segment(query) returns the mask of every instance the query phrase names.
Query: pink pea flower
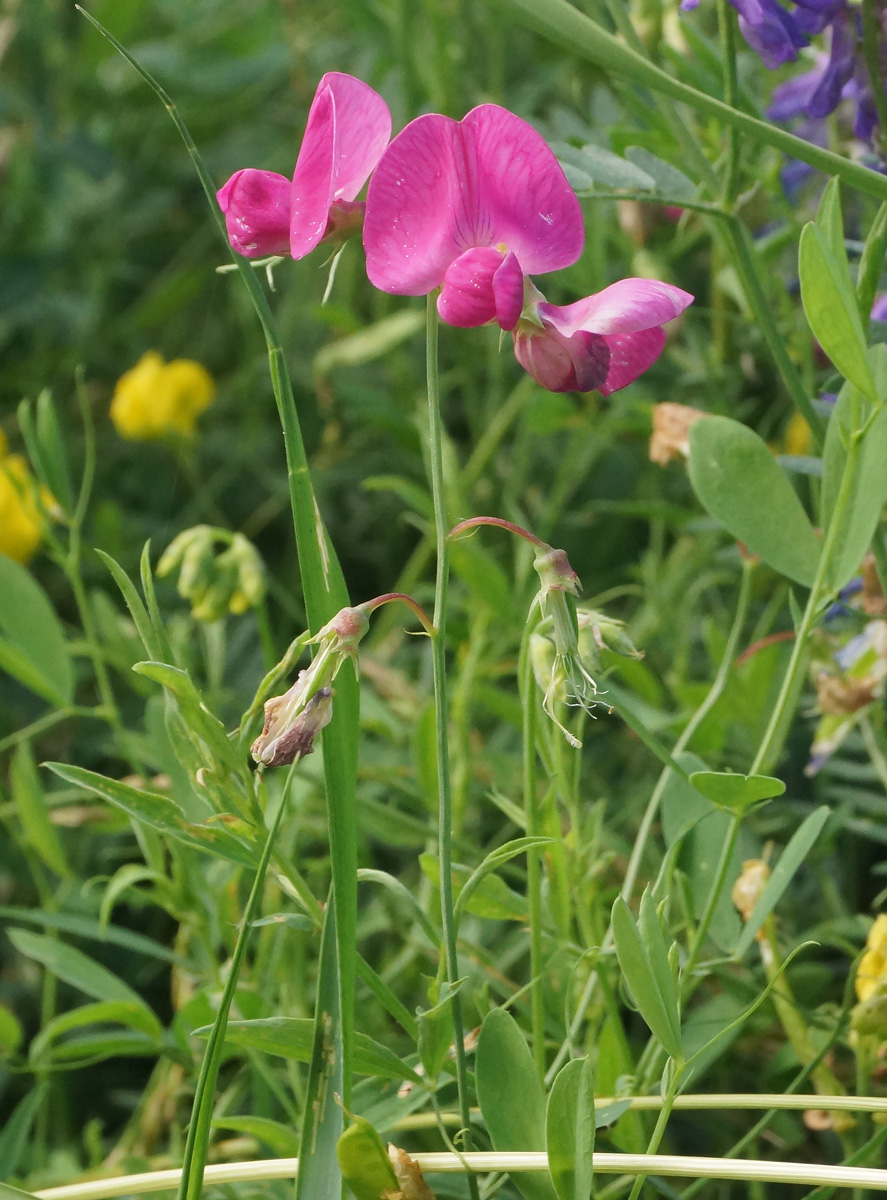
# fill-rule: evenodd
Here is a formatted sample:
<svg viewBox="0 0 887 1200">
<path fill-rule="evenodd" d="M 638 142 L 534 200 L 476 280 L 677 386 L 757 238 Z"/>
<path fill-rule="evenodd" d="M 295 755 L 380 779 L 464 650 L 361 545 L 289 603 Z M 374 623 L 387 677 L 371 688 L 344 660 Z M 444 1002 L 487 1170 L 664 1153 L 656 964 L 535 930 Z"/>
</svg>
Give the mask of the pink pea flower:
<svg viewBox="0 0 887 1200">
<path fill-rule="evenodd" d="M 231 245 L 240 254 L 249 258 L 288 254 L 295 259 L 302 258 L 323 240 L 342 240 L 360 231 L 365 205 L 354 201 L 387 146 L 391 131 L 391 117 L 385 101 L 369 86 L 348 74 L 332 72 L 321 77 L 310 110 L 292 181 L 274 172 L 252 169 L 238 170 L 217 193 Z"/>
<path fill-rule="evenodd" d="M 590 390 L 595 387 L 607 394 L 627 385 L 654 362 L 666 341 L 660 325 L 678 315 L 693 298 L 675 286 L 644 280 L 626 280 L 565 308 L 548 304 L 528 276 L 569 267 L 582 253 L 584 233 L 580 204 L 550 148 L 530 125 L 501 107 L 489 104 L 476 107 L 460 123 L 435 113 L 415 119 L 392 142 L 377 165 L 368 191 L 364 238 L 370 282 L 385 292 L 417 296 L 441 288 L 437 303 L 440 318 L 453 326 L 472 327 L 494 321 L 513 334 L 516 358 L 539 384 L 551 391 Z"/>
</svg>

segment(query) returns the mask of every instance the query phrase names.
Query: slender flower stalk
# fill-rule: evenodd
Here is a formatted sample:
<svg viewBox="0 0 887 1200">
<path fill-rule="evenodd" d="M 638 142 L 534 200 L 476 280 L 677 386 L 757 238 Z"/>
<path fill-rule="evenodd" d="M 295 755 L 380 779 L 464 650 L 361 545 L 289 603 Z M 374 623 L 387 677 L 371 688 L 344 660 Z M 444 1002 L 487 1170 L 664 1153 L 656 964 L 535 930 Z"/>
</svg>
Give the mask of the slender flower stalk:
<svg viewBox="0 0 887 1200">
<path fill-rule="evenodd" d="M 519 668 L 522 717 L 523 793 L 527 837 L 536 837 L 542 833 L 537 789 L 536 762 L 536 684 L 530 647 L 530 642 L 538 617 L 538 606 L 534 604 L 524 630 L 521 645 Z M 545 1025 L 543 971 L 541 872 L 537 849 L 530 849 L 527 854 L 527 880 L 530 938 L 531 1045 L 535 1064 L 541 1080 L 545 1073 Z"/>
<path fill-rule="evenodd" d="M 434 512 L 437 558 L 435 588 L 434 623 L 436 634 L 432 639 L 438 790 L 438 843 L 441 915 L 446 975 L 449 984 L 454 987 L 459 979 L 457 936 L 452 885 L 452 799 L 449 757 L 446 646 L 449 563 L 448 525 L 443 457 L 443 435 L 439 390 L 438 336 L 439 328 L 435 297 L 432 291 L 427 300 L 426 344 L 427 397 L 430 446 L 430 477 Z M 455 991 L 452 997 L 456 1075 L 465 1150 L 471 1149 L 470 1107 L 460 992 Z M 479 1200 L 478 1182 L 469 1176 L 469 1188 L 473 1200 Z"/>
<path fill-rule="evenodd" d="M 622 1175 L 645 1172 L 677 1178 L 733 1180 L 743 1182 L 778 1182 L 816 1186 L 855 1187 L 887 1191 L 887 1171 L 878 1168 L 710 1157 L 608 1153 L 594 1153 L 593 1168 L 596 1173 Z M 468 1173 L 469 1184 L 476 1173 L 508 1172 L 512 1173 L 545 1171 L 548 1167 L 547 1154 L 539 1152 L 479 1152 L 462 1154 L 433 1152 L 416 1154 L 414 1158 L 422 1171 L 452 1174 Z M 33 1193 L 40 1200 L 108 1200 L 112 1197 L 171 1190 L 177 1183 L 182 1171 L 171 1169 L 47 1189 Z M 205 1170 L 205 1184 L 245 1183 L 276 1179 L 294 1179 L 298 1172 L 298 1158 L 275 1159 L 210 1165 Z"/>
</svg>

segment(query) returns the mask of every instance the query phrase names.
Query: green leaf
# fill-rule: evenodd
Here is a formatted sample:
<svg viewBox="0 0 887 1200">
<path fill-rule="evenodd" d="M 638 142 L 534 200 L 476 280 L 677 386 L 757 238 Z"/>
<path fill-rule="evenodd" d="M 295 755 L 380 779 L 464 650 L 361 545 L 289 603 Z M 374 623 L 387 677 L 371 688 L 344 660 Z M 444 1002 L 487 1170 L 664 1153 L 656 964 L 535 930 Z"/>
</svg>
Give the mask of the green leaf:
<svg viewBox="0 0 887 1200">
<path fill-rule="evenodd" d="M 299 1148 L 299 1136 L 292 1127 L 266 1117 L 246 1115 L 226 1115 L 212 1119 L 212 1126 L 225 1129 L 252 1137 L 268 1146 L 276 1157 L 297 1157 Z"/>
<path fill-rule="evenodd" d="M 527 899 L 513 890 L 497 875 L 486 875 L 477 885 L 462 910 L 487 919 L 504 920 L 525 920 L 527 913 Z M 429 853 L 419 855 L 420 867 L 425 875 L 438 887 L 440 882 L 439 861 L 436 855 Z M 471 877 L 470 869 L 461 864 L 453 864 L 452 870 L 453 888 L 458 902 L 461 890 Z"/>
<path fill-rule="evenodd" d="M 117 945 L 138 953 L 183 966 L 189 966 L 188 960 L 161 943 L 134 931 L 111 925 L 103 925 L 90 917 L 64 912 L 48 912 L 44 910 L 35 910 L 14 906 L 0 906 L 0 916 L 70 933 L 83 938 L 94 940 L 111 945 Z"/>
<path fill-rule="evenodd" d="M 844 226 L 841 205 L 839 177 L 832 177 L 827 183 L 821 195 L 815 221 L 816 225 L 824 234 L 829 249 L 837 262 L 846 268 L 849 276 L 844 237 Z"/>
<path fill-rule="evenodd" d="M 193 848 L 243 866 L 254 867 L 258 856 L 251 844 L 240 839 L 220 824 L 196 825 L 187 821 L 180 807 L 168 796 L 132 787 L 124 783 L 81 768 L 59 763 L 46 763 L 45 766 L 67 782 L 90 791 L 104 799 L 133 818 Z"/>
<path fill-rule="evenodd" d="M 453 998 L 461 986 L 461 980 L 451 987 L 447 981 L 433 980 L 429 988 L 429 997 L 433 1006 L 426 1010 L 417 1009 L 418 1023 L 418 1051 L 426 1078 L 434 1083 L 442 1071 L 452 1039 L 453 1021 L 452 1013 Z"/>
<path fill-rule="evenodd" d="M 461 888 L 455 907 L 455 914 L 457 922 L 463 910 L 470 907 L 470 902 L 485 878 L 502 865 L 520 854 L 532 851 L 541 846 L 553 844 L 557 839 L 543 836 L 525 836 L 510 841 L 490 852 L 472 873 Z"/>
<path fill-rule="evenodd" d="M 478 1102 L 493 1148 L 497 1151 L 543 1151 L 545 1147 L 545 1096 L 528 1045 L 515 1020 L 505 1009 L 498 1008 L 488 1013 L 483 1022 L 476 1049 L 476 1075 Z M 557 1200 L 551 1183 L 545 1173 L 521 1173 L 512 1178 L 513 1186 L 528 1200 Z"/>
<path fill-rule="evenodd" d="M 342 1134 L 337 1141 L 336 1154 L 342 1175 L 357 1200 L 380 1200 L 388 1193 L 400 1194 L 397 1178 L 385 1147 L 378 1133 L 368 1121 L 361 1117 L 355 1117 L 352 1124 Z"/>
<path fill-rule="evenodd" d="M 302 1062 L 311 1062 L 314 1031 L 314 1021 L 309 1018 L 275 1017 L 251 1020 L 235 1020 L 228 1023 L 226 1037 L 227 1043 Z M 386 1047 L 367 1036 L 359 1033 L 355 1035 L 355 1071 L 361 1074 L 390 1079 L 420 1081 L 417 1073 Z M 194 1031 L 195 1037 L 209 1034 L 209 1027 L 203 1027 Z"/>
<path fill-rule="evenodd" d="M 27 1196 L 31 1200 L 28 1194 L 2 1184 L 2 1181 L 17 1173 L 27 1147 L 32 1126 L 41 1103 L 45 1097 L 46 1085 L 41 1083 L 31 1089 L 18 1103 L 0 1131 L 0 1187 L 5 1188 L 7 1195 L 12 1194 L 19 1198 Z M 3 1190 L 0 1190 L 0 1200 L 3 1198 Z"/>
<path fill-rule="evenodd" d="M 587 1058 L 569 1061 L 555 1077 L 548 1100 L 546 1116 L 546 1133 L 549 1173 L 559 1200 L 590 1200 L 593 1192 L 593 1154 L 595 1138 L 595 1111 L 593 1074 Z"/>
<path fill-rule="evenodd" d="M 651 151 L 641 146 L 628 146 L 625 152 L 626 158 L 637 168 L 642 169 L 644 173 L 653 178 L 656 191 L 672 200 L 691 200 L 696 194 L 696 186 L 686 175 L 677 168 L 653 154 Z"/>
<path fill-rule="evenodd" d="M 146 1035 L 159 1047 L 163 1033 L 163 1027 L 153 1012 L 142 1002 L 135 1003 L 116 1000 L 102 1000 L 95 1003 L 78 1007 L 51 1019 L 34 1039 L 29 1049 L 29 1058 L 32 1063 L 40 1065 L 53 1058 L 54 1042 L 65 1034 L 91 1025 L 118 1024 Z"/>
<path fill-rule="evenodd" d="M 847 446 L 851 437 L 866 424 L 850 486 L 851 490 L 840 528 L 835 535 L 836 549 L 829 570 L 828 582 L 835 591 L 840 590 L 859 570 L 860 564 L 871 543 L 887 499 L 887 471 L 883 468 L 887 459 L 887 403 L 876 412 L 848 383 L 842 390 L 828 425 L 823 455 L 822 519 L 826 531 L 830 530 L 847 459 Z M 869 350 L 869 359 L 879 392 L 887 392 L 887 356 L 884 345 Z"/>
<path fill-rule="evenodd" d="M 7 936 L 20 953 L 39 962 L 51 973 L 88 995 L 103 1001 L 109 1000 L 136 1006 L 150 1013 L 142 998 L 124 982 L 106 968 L 75 948 L 55 938 L 21 929 L 8 929 Z"/>
<path fill-rule="evenodd" d="M 146 651 L 152 659 L 159 661 L 163 659 L 163 646 L 154 629 L 146 607 L 136 588 L 124 570 L 112 557 L 98 548 L 96 552 L 104 563 L 114 579 L 123 597 Z"/>
<path fill-rule="evenodd" d="M 785 783 L 774 777 L 759 775 L 744 775 L 727 772 L 700 771 L 692 773 L 689 780 L 697 790 L 719 808 L 738 813 L 761 801 L 781 795 L 785 792 Z"/>
<path fill-rule="evenodd" d="M 656 182 L 650 173 L 608 150 L 590 143 L 578 149 L 568 143 L 556 143 L 552 147 L 569 177 L 573 171 L 575 180 L 573 186 L 580 190 L 591 190 L 596 183 L 606 190 L 655 191 Z"/>
<path fill-rule="evenodd" d="M 799 268 L 802 302 L 810 329 L 839 372 L 873 403 L 879 402 L 874 382 L 866 360 L 866 341 L 855 294 L 846 261 L 838 258 L 827 234 L 815 224 L 809 222 L 802 231 L 799 250 Z"/>
<path fill-rule="evenodd" d="M 760 437 L 742 424 L 726 417 L 707 416 L 695 422 L 690 431 L 689 473 L 692 485 L 701 503 L 732 535 L 782 574 L 808 587 L 813 583 L 820 552 L 820 543 L 791 484 Z"/>
<path fill-rule="evenodd" d="M 206 707 L 195 685 L 186 671 L 163 662 L 139 662 L 132 667 L 135 672 L 159 683 L 173 695 L 181 706 L 182 713 L 190 730 L 198 736 L 212 755 L 228 770 L 236 771 L 243 766 L 235 746 L 228 738 L 223 726 L 216 716 Z"/>
<path fill-rule="evenodd" d="M 24 1038 L 24 1032 L 20 1022 L 12 1010 L 0 1004 L 0 1057 L 13 1054 L 18 1050 Z"/>
<path fill-rule="evenodd" d="M 823 805 L 808 816 L 789 841 L 761 894 L 748 920 L 745 924 L 734 952 L 734 958 L 742 958 L 752 944 L 756 934 L 775 907 L 808 853 L 815 843 L 830 814 L 830 809 Z"/>
<path fill-rule="evenodd" d="M 620 967 L 641 1015 L 668 1054 L 678 1060 L 681 1056 L 680 1030 L 673 985 L 661 992 L 656 976 L 661 974 L 661 962 L 654 971 L 644 939 L 624 899 L 619 896 L 613 906 L 612 925 L 615 947 Z"/>
<path fill-rule="evenodd" d="M 876 293 L 887 250 L 887 202 L 883 202 L 880 207 L 867 235 L 857 273 L 857 298 L 864 325 L 868 322 Z"/>
<path fill-rule="evenodd" d="M 74 679 L 71 661 L 61 625 L 46 594 L 24 567 L 0 552 L 0 630 L 5 635 L 0 643 L 0 666 L 26 686 L 57 707 L 65 707 L 73 703 Z"/>
<path fill-rule="evenodd" d="M 318 1200 L 322 1197 L 338 1198 L 342 1192 L 341 1170 L 337 1159 L 337 1145 L 344 1126 L 341 1098 L 344 1094 L 344 1066 L 339 965 L 336 942 L 337 925 L 335 915 L 336 895 L 334 886 L 329 893 L 321 940 L 315 1012 L 309 1045 L 309 1073 L 299 1151 L 299 1171 L 296 1182 L 295 1200 Z M 353 1056 L 349 1066 L 356 1068 Z"/>
<path fill-rule="evenodd" d="M 12 760 L 10 778 L 13 800 L 24 834 L 24 840 L 51 871 L 65 879 L 71 878 L 71 872 L 56 828 L 50 820 L 36 765 L 29 742 L 21 742 L 17 748 Z"/>
</svg>

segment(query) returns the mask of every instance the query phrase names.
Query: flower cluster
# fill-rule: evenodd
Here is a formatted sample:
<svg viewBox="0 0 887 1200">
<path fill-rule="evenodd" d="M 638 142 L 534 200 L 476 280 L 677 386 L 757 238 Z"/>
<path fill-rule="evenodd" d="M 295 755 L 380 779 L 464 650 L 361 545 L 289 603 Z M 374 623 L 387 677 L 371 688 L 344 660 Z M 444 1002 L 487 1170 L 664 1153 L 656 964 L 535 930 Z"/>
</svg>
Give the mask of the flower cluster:
<svg viewBox="0 0 887 1200">
<path fill-rule="evenodd" d="M 530 276 L 566 268 L 577 261 L 585 244 L 581 207 L 552 150 L 530 125 L 496 104 L 481 104 L 459 122 L 435 113 L 416 118 L 388 144 L 391 125 L 385 102 L 364 83 L 334 72 L 322 79 L 312 105 L 293 179 L 253 169 L 238 171 L 218 193 L 232 247 L 247 258 L 286 254 L 299 259 L 322 241 L 338 241 L 362 228 L 369 280 L 382 291 L 416 297 L 438 291 L 437 308 L 442 321 L 464 329 L 494 322 L 512 335 L 516 359 L 539 384 L 552 392 L 597 390 L 606 395 L 631 383 L 657 359 L 666 343 L 663 325 L 677 317 L 693 298 L 678 287 L 648 279 L 626 279 L 565 307 L 548 303 Z M 365 205 L 355 198 L 370 177 Z"/>
<path fill-rule="evenodd" d="M 880 914 L 871 925 L 866 941 L 866 950 L 859 962 L 856 974 L 855 985 L 857 997 L 861 1002 L 868 1001 L 878 988 L 879 984 L 887 983 L 887 914 Z"/>
<path fill-rule="evenodd" d="M 119 434 L 128 440 L 139 441 L 160 439 L 169 436 L 187 437 L 194 433 L 197 417 L 213 402 L 216 385 L 206 368 L 193 360 L 179 359 L 167 363 L 153 350 L 143 355 L 139 362 L 119 379 L 112 398 L 110 416 Z"/>
<path fill-rule="evenodd" d="M 238 615 L 261 603 L 265 593 L 264 567 L 258 552 L 243 534 L 200 524 L 184 531 L 175 538 L 162 555 L 157 567 L 157 577 L 163 577 L 178 569 L 179 573 L 177 588 L 179 595 L 190 602 L 192 615 L 197 620 L 208 622 L 220 620 L 228 613 Z M 216 550 L 220 542 L 227 548 L 220 552 Z"/>
<path fill-rule="evenodd" d="M 22 564 L 27 563 L 37 551 L 43 536 L 43 518 L 41 509 L 52 505 L 52 498 L 48 493 L 39 491 L 25 459 L 21 455 L 8 453 L 5 436 L 0 430 L 0 553 Z"/>
</svg>

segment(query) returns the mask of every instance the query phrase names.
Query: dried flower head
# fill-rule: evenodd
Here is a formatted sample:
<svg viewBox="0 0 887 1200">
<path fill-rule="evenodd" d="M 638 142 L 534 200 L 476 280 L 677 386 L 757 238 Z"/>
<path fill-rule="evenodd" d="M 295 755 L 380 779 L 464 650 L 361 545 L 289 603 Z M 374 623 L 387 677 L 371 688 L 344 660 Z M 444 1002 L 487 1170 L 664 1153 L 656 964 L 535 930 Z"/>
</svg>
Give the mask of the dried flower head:
<svg viewBox="0 0 887 1200">
<path fill-rule="evenodd" d="M 663 402 L 653 406 L 653 429 L 649 447 L 649 460 L 663 467 L 673 460 L 689 457 L 689 430 L 694 423 L 707 414 L 690 406 L 672 402 Z"/>
<path fill-rule="evenodd" d="M 771 874 L 769 866 L 764 860 L 752 859 L 743 862 L 741 874 L 737 877 L 731 893 L 732 902 L 744 921 L 748 921 Z"/>
</svg>

